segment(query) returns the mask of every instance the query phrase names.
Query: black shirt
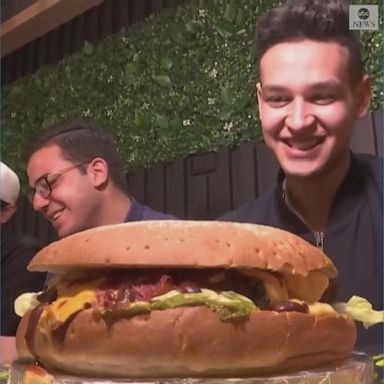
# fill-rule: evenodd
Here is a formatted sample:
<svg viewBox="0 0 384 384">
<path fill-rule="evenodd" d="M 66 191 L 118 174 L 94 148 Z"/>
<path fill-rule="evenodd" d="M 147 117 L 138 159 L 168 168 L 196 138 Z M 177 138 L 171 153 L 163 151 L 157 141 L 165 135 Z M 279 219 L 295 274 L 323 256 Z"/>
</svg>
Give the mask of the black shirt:
<svg viewBox="0 0 384 384">
<path fill-rule="evenodd" d="M 324 235 L 324 251 L 333 261 L 339 272 L 337 279 L 339 290 L 338 301 L 347 301 L 351 296 L 356 295 L 364 297 L 372 303 L 374 309 L 379 310 L 383 308 L 383 201 L 382 178 L 382 160 L 370 155 L 352 155 L 350 168 L 336 195 Z M 282 182 L 283 176 L 281 172 L 275 186 L 259 198 L 246 203 L 236 210 L 222 216 L 220 220 L 255 223 L 273 226 L 295 233 L 316 246 L 315 235 L 287 205 L 283 197 Z M 377 325 L 366 330 L 358 322 L 358 340 L 357 349 L 382 352 L 382 325 Z"/>
<path fill-rule="evenodd" d="M 30 272 L 26 270 L 27 265 L 34 255 L 40 248 L 37 240 L 32 237 L 13 233 L 8 225 L 2 225 L 1 228 L 1 335 L 6 336 L 14 336 L 20 319 L 14 312 L 14 302 L 17 297 L 23 293 L 28 292 L 37 292 L 43 290 L 45 278 L 45 273 Z"/>
</svg>

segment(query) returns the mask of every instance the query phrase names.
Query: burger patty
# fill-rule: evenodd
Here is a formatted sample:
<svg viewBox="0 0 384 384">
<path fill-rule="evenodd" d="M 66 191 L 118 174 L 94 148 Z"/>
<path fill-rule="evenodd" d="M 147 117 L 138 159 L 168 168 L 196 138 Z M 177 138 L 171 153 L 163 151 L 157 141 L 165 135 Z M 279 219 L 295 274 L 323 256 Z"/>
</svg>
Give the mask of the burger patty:
<svg viewBox="0 0 384 384">
<path fill-rule="evenodd" d="M 98 307 L 112 310 L 137 301 L 148 301 L 155 297 L 165 294 L 171 290 L 175 290 L 184 293 L 192 293 L 201 292 L 202 288 L 212 290 L 218 293 L 226 291 L 232 291 L 244 296 L 253 301 L 258 308 L 263 310 L 308 312 L 306 306 L 301 304 L 290 302 L 276 304 L 272 305 L 262 280 L 257 278 L 248 276 L 234 269 L 227 270 L 223 269 L 187 269 L 153 270 L 149 269 L 143 270 L 131 270 L 115 269 L 101 274 L 92 272 L 86 275 L 75 278 L 70 277 L 69 285 L 83 283 L 102 276 L 106 280 L 96 290 Z M 57 299 L 57 289 L 54 285 L 38 296 L 38 300 L 43 304 L 49 304 Z M 283 284 L 283 277 L 278 273 L 271 273 Z"/>
<path fill-rule="evenodd" d="M 280 312 L 292 311 L 296 312 L 309 313 L 309 309 L 307 303 L 287 300 L 272 304 L 263 280 L 254 276 L 246 275 L 235 269 L 219 269 L 139 269 L 132 270 L 120 269 L 97 271 L 86 271 L 68 274 L 61 277 L 60 282 L 52 285 L 37 297 L 40 305 L 32 311 L 26 334 L 26 340 L 30 350 L 34 352 L 34 331 L 45 308 L 56 301 L 60 297 L 59 293 L 62 285 L 69 288 L 86 285 L 99 279 L 101 283 L 96 285 L 95 292 L 95 302 L 89 302 L 76 311 L 61 324 L 54 328 L 52 334 L 56 341 L 63 341 L 69 325 L 80 311 L 87 308 L 94 308 L 96 317 L 103 317 L 103 311 L 109 315 L 103 318 L 110 323 L 123 316 L 132 316 L 121 310 L 136 302 L 150 302 L 152 298 L 157 298 L 172 291 L 183 293 L 198 293 L 204 290 L 210 290 L 219 294 L 223 292 L 234 292 L 247 298 L 253 302 L 258 309 Z M 284 287 L 285 283 L 283 276 L 276 272 L 269 272 L 277 283 Z"/>
</svg>

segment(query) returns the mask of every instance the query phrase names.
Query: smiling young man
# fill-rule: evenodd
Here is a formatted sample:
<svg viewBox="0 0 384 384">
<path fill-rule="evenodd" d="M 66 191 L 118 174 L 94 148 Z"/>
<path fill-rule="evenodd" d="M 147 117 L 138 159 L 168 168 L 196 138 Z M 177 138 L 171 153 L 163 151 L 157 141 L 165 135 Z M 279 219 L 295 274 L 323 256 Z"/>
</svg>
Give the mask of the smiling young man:
<svg viewBox="0 0 384 384">
<path fill-rule="evenodd" d="M 267 145 L 275 154 L 281 169 L 276 185 L 266 194 L 223 216 L 221 220 L 261 223 L 286 229 L 299 235 L 322 248 L 333 260 L 340 273 L 338 278 L 339 300 L 347 300 L 353 295 L 360 295 L 370 300 L 376 310 L 383 306 L 382 286 L 382 244 L 382 161 L 374 156 L 353 154 L 350 150 L 350 141 L 354 122 L 368 111 L 370 98 L 370 80 L 363 68 L 359 44 L 354 32 L 348 29 L 348 2 L 333 0 L 293 0 L 262 15 L 257 26 L 257 39 L 260 81 L 257 85 L 258 106 L 264 138 Z M 359 329 L 358 348 L 382 351 L 382 329 L 378 326 L 367 330 Z"/>
<path fill-rule="evenodd" d="M 29 184 L 31 188 L 30 197 L 34 209 L 42 213 L 50 222 L 61 238 L 77 232 L 99 226 L 120 223 L 129 221 L 171 219 L 173 216 L 152 209 L 139 203 L 129 196 L 122 160 L 114 144 L 113 139 L 99 128 L 89 122 L 81 120 L 69 120 L 53 126 L 44 131 L 33 140 L 27 152 L 27 169 Z"/>
</svg>

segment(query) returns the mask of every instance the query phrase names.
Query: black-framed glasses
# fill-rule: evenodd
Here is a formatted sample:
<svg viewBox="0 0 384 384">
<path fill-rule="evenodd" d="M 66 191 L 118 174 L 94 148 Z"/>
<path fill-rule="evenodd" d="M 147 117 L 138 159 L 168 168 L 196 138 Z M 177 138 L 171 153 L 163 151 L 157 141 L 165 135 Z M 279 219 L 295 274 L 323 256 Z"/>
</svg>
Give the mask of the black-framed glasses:
<svg viewBox="0 0 384 384">
<path fill-rule="evenodd" d="M 87 164 L 90 162 L 81 163 L 72 165 L 68 167 L 62 169 L 58 171 L 44 176 L 38 179 L 35 185 L 27 194 L 30 201 L 33 202 L 34 197 L 37 192 L 42 198 L 46 199 L 50 197 L 52 192 L 52 187 L 57 180 L 66 173 L 74 169 L 78 168 Z"/>
</svg>

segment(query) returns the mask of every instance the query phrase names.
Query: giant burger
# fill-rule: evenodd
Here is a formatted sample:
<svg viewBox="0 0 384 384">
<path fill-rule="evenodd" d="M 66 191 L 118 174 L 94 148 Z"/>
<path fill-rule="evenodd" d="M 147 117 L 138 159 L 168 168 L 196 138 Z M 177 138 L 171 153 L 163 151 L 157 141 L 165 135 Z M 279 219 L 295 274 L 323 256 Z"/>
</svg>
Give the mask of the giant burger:
<svg viewBox="0 0 384 384">
<path fill-rule="evenodd" d="M 32 357 L 47 368 L 80 375 L 142 377 L 223 377 L 246 376 L 314 367 L 348 357 L 356 341 L 355 324 L 349 315 L 340 313 L 322 299 L 337 271 L 331 261 L 318 249 L 293 234 L 266 226 L 220 222 L 176 221 L 148 221 L 101 227 L 72 235 L 49 245 L 35 256 L 27 268 L 31 271 L 48 271 L 54 275 L 44 292 L 20 298 L 16 305 L 18 312 L 24 314 L 17 332 L 17 348 L 21 357 Z"/>
</svg>

